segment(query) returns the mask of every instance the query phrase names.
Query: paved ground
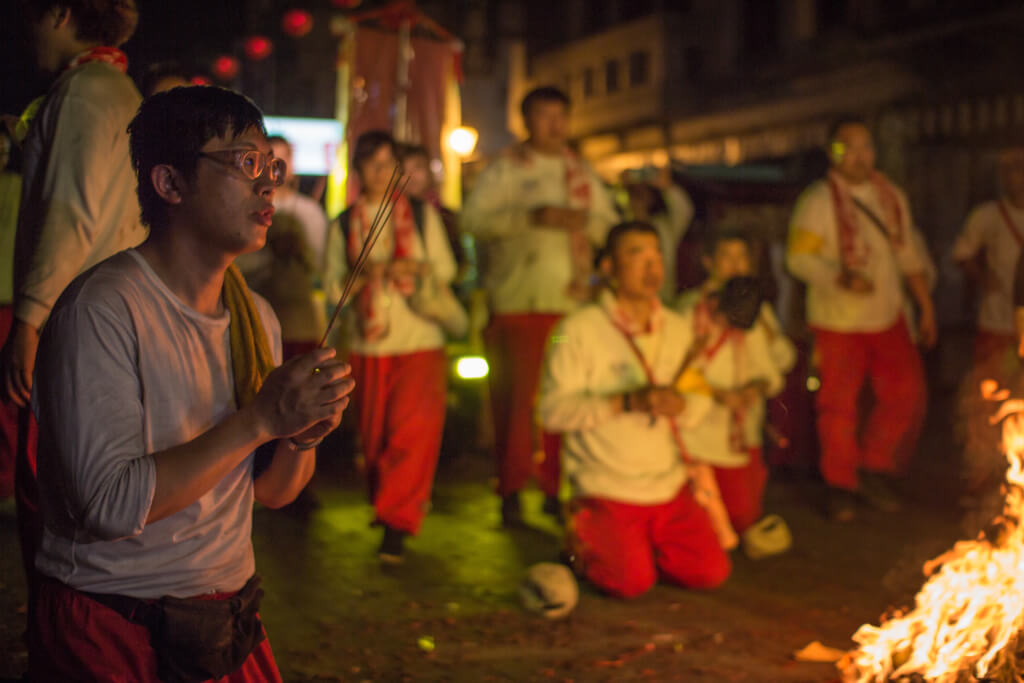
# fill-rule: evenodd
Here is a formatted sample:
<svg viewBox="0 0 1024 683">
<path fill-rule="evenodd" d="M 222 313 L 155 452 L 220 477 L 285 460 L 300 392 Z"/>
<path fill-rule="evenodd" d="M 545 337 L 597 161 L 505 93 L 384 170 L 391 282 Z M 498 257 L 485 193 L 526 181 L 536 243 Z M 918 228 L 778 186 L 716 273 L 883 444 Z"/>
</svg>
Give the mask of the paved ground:
<svg viewBox="0 0 1024 683">
<path fill-rule="evenodd" d="M 526 566 L 556 557 L 559 543 L 557 526 L 539 513 L 540 495 L 532 494 L 525 505 L 532 530 L 511 532 L 500 529 L 484 461 L 478 457 L 447 461 L 439 474 L 433 509 L 419 537 L 411 542 L 405 567 L 381 568 L 374 557 L 380 530 L 369 528 L 370 514 L 354 471 L 326 465 L 315 482 L 324 505 L 308 518 L 264 509 L 254 513 L 257 562 L 267 593 L 262 612 L 286 681 L 773 681 L 826 681 L 836 679 L 831 666 L 793 662 L 791 653 L 814 639 L 845 648 L 858 624 L 875 619 L 888 605 L 908 599 L 920 584 L 919 564 L 956 538 L 958 518 L 939 479 L 920 475 L 915 481 L 915 506 L 901 515 L 867 514 L 855 524 L 840 527 L 825 522 L 817 512 L 819 487 L 811 481 L 774 481 L 769 489 L 769 509 L 782 513 L 791 525 L 797 543 L 788 555 L 755 562 L 736 554 L 734 575 L 724 588 L 712 593 L 694 593 L 662 585 L 630 603 L 605 598 L 584 586 L 580 606 L 566 621 L 547 622 L 521 610 L 514 590 Z M 13 517 L 5 507 L 0 519 L 0 676 L 18 676 L 25 665 L 21 644 L 23 586 L 17 561 Z M 947 458 L 936 458 L 924 469 L 943 472 Z"/>
</svg>

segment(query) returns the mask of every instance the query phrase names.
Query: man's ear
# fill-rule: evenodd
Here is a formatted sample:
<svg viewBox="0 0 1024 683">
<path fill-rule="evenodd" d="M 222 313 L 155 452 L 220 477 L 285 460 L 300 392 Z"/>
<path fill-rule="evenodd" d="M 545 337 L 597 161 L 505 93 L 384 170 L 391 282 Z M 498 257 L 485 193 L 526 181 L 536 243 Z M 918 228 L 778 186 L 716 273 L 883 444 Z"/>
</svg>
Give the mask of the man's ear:
<svg viewBox="0 0 1024 683">
<path fill-rule="evenodd" d="M 165 164 L 161 164 L 153 167 L 150 174 L 150 180 L 157 194 L 165 201 L 170 204 L 176 205 L 181 203 L 183 196 L 182 189 L 184 184 L 182 178 L 179 173 L 174 167 Z"/>
<path fill-rule="evenodd" d="M 53 21 L 53 28 L 59 29 L 66 25 L 71 19 L 71 12 L 69 8 L 56 5 L 51 10 L 51 14 Z"/>
<path fill-rule="evenodd" d="M 602 256 L 599 262 L 599 268 L 606 279 L 611 280 L 613 276 L 613 264 L 611 256 L 606 254 L 607 255 Z"/>
</svg>

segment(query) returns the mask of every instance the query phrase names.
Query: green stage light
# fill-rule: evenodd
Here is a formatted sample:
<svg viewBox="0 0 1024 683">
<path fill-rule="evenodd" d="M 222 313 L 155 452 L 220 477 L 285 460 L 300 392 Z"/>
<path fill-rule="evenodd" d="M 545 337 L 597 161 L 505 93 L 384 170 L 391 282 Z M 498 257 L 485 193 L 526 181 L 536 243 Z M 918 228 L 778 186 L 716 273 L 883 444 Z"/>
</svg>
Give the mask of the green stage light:
<svg viewBox="0 0 1024 683">
<path fill-rule="evenodd" d="M 487 360 L 480 356 L 462 356 L 456 362 L 455 367 L 456 375 L 462 379 L 480 379 L 486 377 L 489 371 L 489 366 Z"/>
</svg>

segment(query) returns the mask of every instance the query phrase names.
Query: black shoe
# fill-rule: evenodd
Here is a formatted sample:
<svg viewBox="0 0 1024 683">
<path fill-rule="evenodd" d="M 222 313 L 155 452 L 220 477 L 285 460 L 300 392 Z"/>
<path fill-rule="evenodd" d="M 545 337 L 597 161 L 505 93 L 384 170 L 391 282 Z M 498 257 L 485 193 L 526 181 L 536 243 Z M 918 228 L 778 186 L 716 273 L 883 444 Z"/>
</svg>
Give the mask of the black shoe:
<svg viewBox="0 0 1024 683">
<path fill-rule="evenodd" d="M 546 495 L 544 501 L 542 508 L 542 512 L 553 517 L 560 523 L 564 523 L 564 514 L 562 504 L 557 495 Z"/>
<path fill-rule="evenodd" d="M 872 508 L 885 512 L 899 512 L 902 508 L 902 502 L 894 490 L 891 478 L 879 473 L 862 471 L 859 475 L 859 485 L 858 492 L 861 498 Z"/>
<path fill-rule="evenodd" d="M 385 529 L 383 537 L 378 553 L 379 560 L 384 564 L 397 565 L 404 563 L 404 542 L 408 533 L 385 525 Z"/>
<path fill-rule="evenodd" d="M 501 503 L 501 509 L 502 525 L 505 527 L 522 527 L 523 523 L 521 507 L 520 496 L 518 492 L 503 497 Z"/>
<path fill-rule="evenodd" d="M 845 489 L 830 487 L 828 491 L 827 510 L 828 518 L 832 521 L 844 523 L 852 521 L 856 518 L 857 497 L 855 493 L 849 490 Z"/>
</svg>

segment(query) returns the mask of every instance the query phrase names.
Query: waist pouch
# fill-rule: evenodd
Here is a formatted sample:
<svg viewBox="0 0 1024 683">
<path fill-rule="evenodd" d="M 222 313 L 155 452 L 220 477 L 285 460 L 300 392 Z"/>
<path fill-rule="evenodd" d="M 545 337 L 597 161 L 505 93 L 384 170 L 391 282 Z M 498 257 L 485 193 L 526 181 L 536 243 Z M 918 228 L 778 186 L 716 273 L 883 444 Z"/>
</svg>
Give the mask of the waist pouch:
<svg viewBox="0 0 1024 683">
<path fill-rule="evenodd" d="M 149 630 L 151 644 L 156 655 L 159 678 L 166 683 L 197 683 L 226 676 L 238 670 L 254 649 L 265 637 L 257 612 L 263 593 L 258 575 L 254 575 L 236 595 L 225 600 L 165 597 L 152 601 L 117 595 L 84 593 L 88 597 L 114 610 L 130 621 L 144 626 Z"/>
</svg>

